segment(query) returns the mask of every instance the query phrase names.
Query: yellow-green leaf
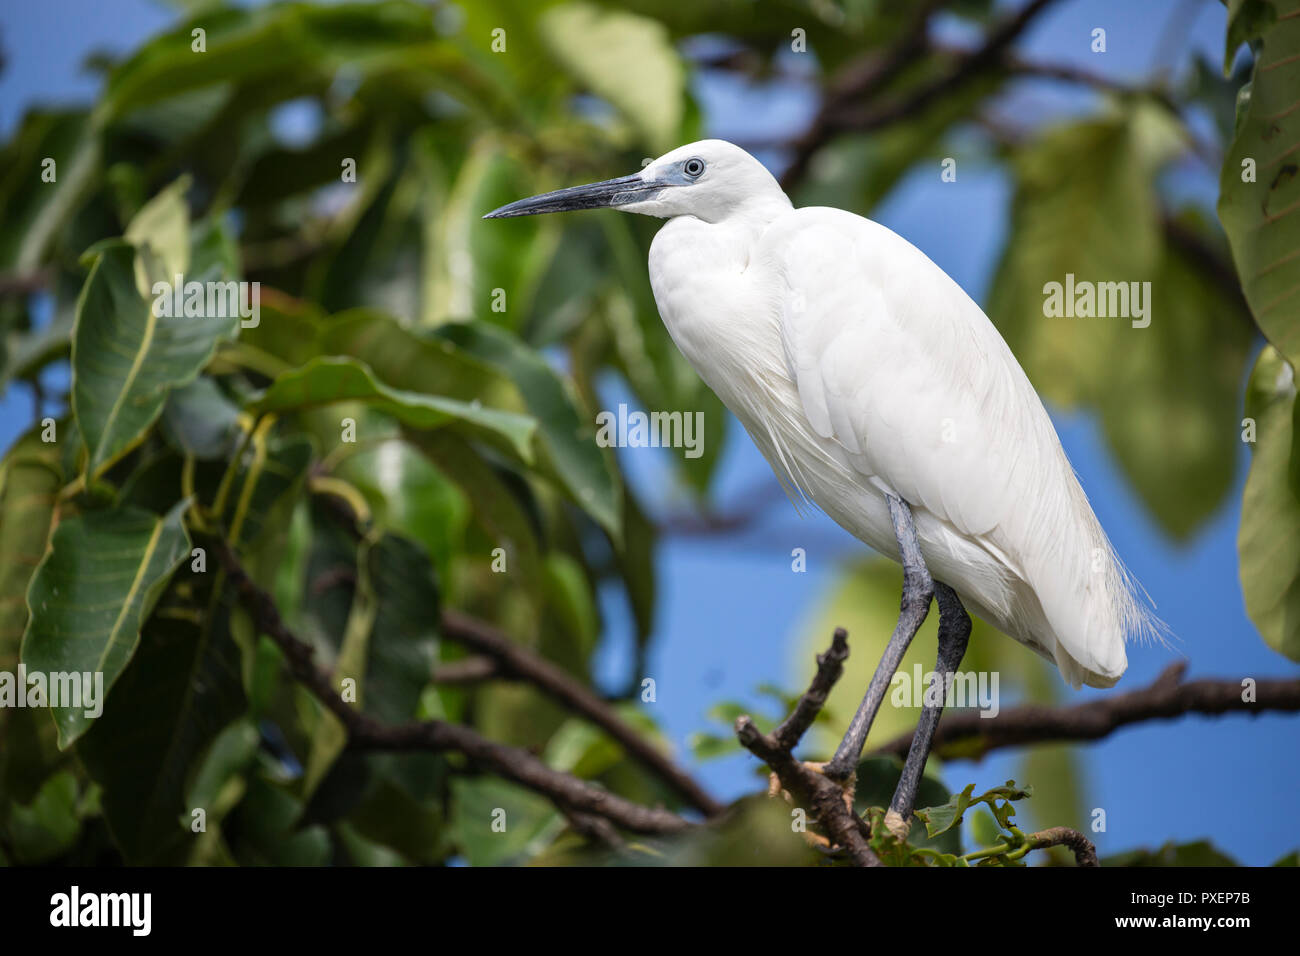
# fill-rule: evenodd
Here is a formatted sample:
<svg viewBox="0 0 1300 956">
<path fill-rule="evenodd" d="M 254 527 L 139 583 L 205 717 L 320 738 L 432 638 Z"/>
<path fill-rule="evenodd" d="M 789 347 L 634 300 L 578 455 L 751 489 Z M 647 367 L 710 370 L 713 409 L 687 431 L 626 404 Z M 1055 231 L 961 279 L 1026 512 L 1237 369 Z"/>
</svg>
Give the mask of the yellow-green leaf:
<svg viewBox="0 0 1300 956">
<path fill-rule="evenodd" d="M 1296 391 L 1294 368 L 1272 347 L 1263 349 L 1248 386 L 1246 413 L 1254 426 L 1253 458 L 1244 491 L 1238 541 L 1240 574 L 1246 610 L 1268 645 L 1292 660 L 1300 661 L 1300 477 L 1292 466 L 1297 434 L 1295 425 Z"/>
<path fill-rule="evenodd" d="M 1264 15 L 1260 0 L 1245 4 L 1235 3 L 1231 12 L 1230 45 L 1258 38 L 1260 46 L 1243 114 L 1238 117 L 1236 137 L 1225 158 L 1220 181 L 1219 216 L 1231 243 L 1232 254 L 1247 300 L 1261 330 L 1292 364 L 1300 360 L 1300 1 L 1269 0 L 1267 6 L 1275 16 Z"/>
<path fill-rule="evenodd" d="M 192 382 L 213 352 L 218 340 L 234 335 L 239 316 L 165 316 L 137 291 L 134 269 L 137 251 L 129 244 L 115 241 L 102 245 L 78 303 L 72 350 L 72 406 L 88 451 L 87 474 L 95 478 L 137 444 L 162 411 L 170 389 Z"/>
<path fill-rule="evenodd" d="M 23 641 L 21 658 L 29 673 L 45 674 L 51 709 L 59 729 L 59 747 L 67 747 L 89 728 L 111 687 L 136 651 L 141 627 L 176 568 L 190 552 L 190 540 L 181 520 L 189 501 L 179 502 L 163 517 L 135 508 L 94 511 L 62 521 L 52 537 L 51 547 L 32 579 L 27 600 L 31 615 Z M 70 701 L 62 694 L 71 692 L 71 683 L 56 681 L 55 675 L 73 675 L 82 697 Z M 90 675 L 91 687 L 86 687 L 85 675 Z M 53 699 L 58 684 L 60 700 Z"/>
<path fill-rule="evenodd" d="M 571 3 L 545 12 L 539 26 L 543 39 L 559 62 L 579 81 L 625 115 L 649 147 L 663 153 L 677 144 L 685 109 L 685 73 L 667 30 L 657 21 L 622 11 L 603 9 L 584 3 Z"/>
<path fill-rule="evenodd" d="M 250 410 L 258 413 L 296 411 L 348 401 L 362 401 L 371 404 L 406 424 L 419 429 L 434 429 L 459 423 L 478 433 L 502 437 L 524 462 L 532 461 L 532 438 L 537 422 L 528 416 L 484 407 L 480 404 L 392 388 L 377 380 L 369 367 L 352 359 L 324 356 L 281 375 L 251 403 Z"/>
</svg>

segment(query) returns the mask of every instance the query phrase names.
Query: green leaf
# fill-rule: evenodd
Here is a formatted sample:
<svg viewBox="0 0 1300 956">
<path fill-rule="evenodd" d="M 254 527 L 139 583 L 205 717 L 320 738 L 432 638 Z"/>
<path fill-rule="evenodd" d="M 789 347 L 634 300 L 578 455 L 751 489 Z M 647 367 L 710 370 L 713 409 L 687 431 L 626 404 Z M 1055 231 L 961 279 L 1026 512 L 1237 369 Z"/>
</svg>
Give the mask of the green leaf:
<svg viewBox="0 0 1300 956">
<path fill-rule="evenodd" d="M 413 427 L 427 430 L 460 423 L 472 433 L 501 436 L 520 458 L 527 462 L 532 460 L 531 439 L 537 423 L 529 417 L 456 400 L 392 388 L 380 382 L 366 365 L 351 359 L 324 357 L 312 360 L 302 367 L 280 375 L 248 407 L 254 413 L 298 411 L 346 401 L 363 401 Z"/>
<path fill-rule="evenodd" d="M 386 534 L 371 543 L 364 541 L 354 548 L 350 537 L 333 535 L 319 544 L 328 549 L 319 565 L 335 569 L 343 561 L 356 570 L 348 587 L 331 588 L 328 607 L 318 597 L 308 615 L 308 632 L 316 634 L 322 662 L 334 675 L 336 686 L 343 677 L 356 680 L 358 707 L 387 722 L 398 723 L 416 718 L 421 692 L 428 683 L 436 657 L 439 604 L 430 558 L 416 543 L 398 535 Z M 331 791 L 350 789 L 334 779 L 340 775 L 356 777 L 356 771 L 339 758 L 347 737 L 334 715 L 323 711 L 317 715 L 302 790 L 304 798 L 311 797 L 313 809 L 319 801 L 331 802 Z M 345 599 L 346 623 L 340 633 L 327 633 L 329 625 L 342 616 L 334 610 L 336 599 Z M 409 758 L 404 762 L 401 775 L 413 768 Z M 378 760 L 370 760 L 371 769 L 379 766 Z"/>
<path fill-rule="evenodd" d="M 1254 336 L 1253 327 L 1239 294 L 1227 289 L 1203 268 L 1171 244 L 1166 249 L 1148 301 L 1152 323 L 1146 328 L 1126 328 L 1122 334 L 1124 342 L 1107 361 L 1110 385 L 1097 395 L 1101 421 L 1109 445 L 1125 475 L 1151 514 L 1173 538 L 1185 540 L 1217 511 L 1229 494 L 1236 476 L 1236 459 L 1223 450 L 1238 432 L 1237 398 Z"/>
<path fill-rule="evenodd" d="M 980 809 L 971 814 L 971 835 L 977 846 L 986 847 L 998 844 L 1001 834 L 1000 826 L 991 813 L 984 809 Z"/>
<path fill-rule="evenodd" d="M 361 708 L 366 697 L 365 681 L 370 641 L 376 618 L 378 602 L 370 574 L 369 543 L 363 540 L 357 547 L 356 573 L 350 608 L 337 656 L 330 664 L 334 690 L 343 695 L 343 681 L 351 681 L 354 696 L 350 699 L 344 697 L 356 710 Z M 315 791 L 347 744 L 347 732 L 340 719 L 321 704 L 313 732 L 300 796 L 305 800 Z"/>
<path fill-rule="evenodd" d="M 324 323 L 320 335 L 319 352 L 351 357 L 368 366 L 386 385 L 402 390 L 427 393 L 467 402 L 477 399 L 488 401 L 496 387 L 508 387 L 509 383 L 484 362 L 458 350 L 447 340 L 421 336 L 389 315 L 366 309 L 353 309 L 331 317 Z M 303 364 L 310 355 L 294 363 Z"/>
<path fill-rule="evenodd" d="M 916 810 L 916 816 L 924 822 L 929 836 L 933 837 L 943 833 L 960 823 L 966 810 L 980 803 L 987 804 L 1000 825 L 1006 829 L 1010 824 L 1010 818 L 1016 814 L 1012 802 L 1032 796 L 1032 787 L 1018 788 L 1009 780 L 1005 786 L 993 788 L 978 796 L 973 796 L 974 784 L 969 785 L 942 805 Z"/>
<path fill-rule="evenodd" d="M 1140 335 L 1149 330 L 1131 328 L 1129 319 L 1045 315 L 1046 283 L 1067 283 L 1067 274 L 1088 282 L 1155 281 L 1163 242 L 1154 180 L 1157 169 L 1170 158 L 1176 146 L 1170 118 L 1157 107 L 1148 106 L 1123 115 L 1053 128 L 1015 154 L 1016 190 L 1012 211 L 1012 227 L 994 279 L 987 310 L 1041 395 L 1066 408 L 1092 401 L 1115 386 L 1110 371 L 1116 356 L 1127 346 L 1120 336 Z"/>
<path fill-rule="evenodd" d="M 100 148 L 97 129 L 85 112 L 60 112 L 56 113 L 28 113 L 16 134 L 0 155 L 0 167 L 7 171 L 0 185 L 0 269 L 29 272 L 44 260 L 59 231 L 73 214 L 99 174 Z M 55 176 L 52 182 L 44 178 L 47 171 Z M 53 168 L 46 165 L 46 160 L 53 160 Z"/>
<path fill-rule="evenodd" d="M 218 341 L 234 334 L 239 317 L 161 317 L 138 292 L 134 278 L 135 249 L 124 242 L 111 242 L 101 246 L 78 305 L 72 350 L 73 386 L 72 405 L 90 456 L 86 468 L 88 478 L 95 478 L 138 443 L 162 411 L 170 389 L 192 382 L 213 352 Z"/>
<path fill-rule="evenodd" d="M 662 153 L 677 145 L 685 110 L 685 72 L 667 30 L 655 20 L 627 12 L 604 9 L 585 3 L 570 3 L 544 12 L 539 22 L 541 37 L 559 62 L 580 82 L 624 114 L 650 148 Z"/>
<path fill-rule="evenodd" d="M 416 716 L 421 692 L 428 683 L 437 654 L 437 636 L 440 617 L 440 598 L 429 556 L 422 547 L 406 537 L 394 534 L 386 534 L 369 549 L 369 578 L 373 582 L 377 609 L 370 641 L 366 680 L 365 710 L 390 723 L 410 720 Z"/>
<path fill-rule="evenodd" d="M 381 142 L 360 157 L 369 174 L 360 182 L 346 221 L 336 228 L 338 243 L 332 255 L 315 257 L 310 266 L 308 289 L 321 306 L 332 312 L 364 305 L 377 306 L 410 322 L 417 318 L 419 287 L 417 238 L 420 234 L 419 204 L 425 197 L 405 151 L 392 149 Z"/>
<path fill-rule="evenodd" d="M 972 797 L 975 784 L 970 784 L 959 793 L 953 795 L 947 803 L 937 806 L 918 809 L 915 815 L 925 823 L 928 835 L 932 837 L 943 833 L 961 822 L 964 811 L 976 802 Z"/>
<path fill-rule="evenodd" d="M 1231 53 L 1240 42 L 1258 39 L 1259 45 L 1248 102 L 1239 118 L 1237 135 L 1225 156 L 1220 181 L 1218 212 L 1232 248 L 1232 255 L 1247 300 L 1259 326 L 1267 338 L 1293 365 L 1300 361 L 1300 286 L 1296 275 L 1300 247 L 1300 107 L 1300 0 L 1272 0 L 1266 5 L 1256 0 L 1235 0 L 1230 10 L 1228 41 Z M 1244 182 L 1244 162 L 1254 164 L 1254 181 Z"/>
<path fill-rule="evenodd" d="M 1246 413 L 1256 429 L 1252 460 L 1243 495 L 1238 541 L 1240 579 L 1247 612 L 1268 645 L 1291 660 L 1300 661 L 1300 473 L 1292 466 L 1300 434 L 1296 427 L 1297 402 L 1294 368 L 1272 346 L 1263 348 L 1247 387 Z"/>
<path fill-rule="evenodd" d="M 328 831 L 320 824 L 294 828 L 303 816 L 304 805 L 280 784 L 271 781 L 264 770 L 250 777 L 247 796 L 231 816 L 231 831 L 238 834 L 233 847 L 235 855 L 241 864 L 285 866 L 324 866 L 330 861 L 331 843 Z"/>
<path fill-rule="evenodd" d="M 76 302 L 83 284 L 83 277 L 80 271 L 74 273 L 66 269 L 56 271 L 52 284 L 52 293 L 54 313 L 49 322 L 34 330 L 25 330 L 20 325 L 10 331 L 7 340 L 0 340 L 0 358 L 4 361 L 0 371 L 0 386 L 16 379 L 34 380 L 51 363 L 66 358 L 70 350 L 71 333 L 75 325 Z M 0 305 L 0 328 L 5 325 L 5 308 Z M 31 318 L 30 306 L 26 311 Z"/>
<path fill-rule="evenodd" d="M 239 409 L 222 391 L 212 378 L 203 376 L 169 394 L 162 416 L 162 429 L 169 442 L 179 451 L 199 459 L 208 460 L 224 457 L 232 451 Z"/>
<path fill-rule="evenodd" d="M 688 746 L 694 759 L 698 761 L 704 761 L 732 755 L 741 752 L 741 746 L 734 734 L 722 735 L 699 732 L 693 732 L 688 739 Z"/>
<path fill-rule="evenodd" d="M 74 846 L 81 831 L 81 820 L 77 811 L 78 785 L 75 775 L 69 771 L 61 771 L 46 780 L 33 800 L 27 805 L 15 804 L 11 807 L 6 827 L 6 835 L 18 863 L 28 865 L 46 862 L 68 851 Z"/>
<path fill-rule="evenodd" d="M 366 867 L 397 867 L 409 865 L 408 861 L 399 853 L 363 836 L 351 823 L 339 822 L 333 829 L 341 847 L 348 855 L 354 865 Z"/>
<path fill-rule="evenodd" d="M 20 438 L 0 465 L 0 673 L 16 674 L 23 634 L 29 619 L 26 595 L 33 576 L 42 559 L 58 517 L 57 496 L 63 481 L 60 444 L 40 441 L 40 431 L 31 431 Z M 0 788 L 16 800 L 34 796 L 34 789 L 61 759 L 57 746 L 57 729 L 41 709 L 0 707 Z M 67 421 L 58 423 L 68 443 Z"/>
<path fill-rule="evenodd" d="M 751 714 L 751 708 L 737 701 L 724 700 L 717 702 L 710 707 L 707 713 L 709 719 L 722 723 L 731 727 L 739 717 Z"/>
<path fill-rule="evenodd" d="M 112 835 L 128 862 L 175 862 L 187 841 L 193 840 L 187 781 L 193 778 L 213 739 L 248 709 L 240 681 L 238 650 L 229 637 L 226 605 L 210 601 L 212 572 L 186 576 L 183 589 L 175 585 L 144 629 L 138 650 L 107 703 L 103 714 L 76 744 L 76 753 L 93 778 L 101 784 L 103 811 Z M 207 603 L 211 610 L 200 619 L 193 608 Z"/>
<path fill-rule="evenodd" d="M 349 815 L 348 821 L 358 834 L 378 845 L 399 853 L 403 858 L 422 864 L 435 864 L 442 861 L 448 851 L 444 841 L 445 823 L 438 804 L 432 801 L 417 801 L 401 787 L 388 780 L 380 780 Z M 340 837 L 346 831 L 340 827 Z"/>
<path fill-rule="evenodd" d="M 434 38 L 432 11 L 411 3 L 387 2 L 372 4 L 349 3 L 318 6 L 300 2 L 251 9 L 227 8 L 205 10 L 191 23 L 182 23 L 170 32 L 156 37 L 111 72 L 100 110 L 106 119 L 117 121 L 148 106 L 218 85 L 238 85 L 248 97 L 260 96 L 264 102 L 284 96 L 287 82 L 328 84 L 339 68 L 351 62 L 365 69 L 383 68 L 386 55 L 408 52 Z M 192 49 L 191 25 L 205 29 L 206 51 L 197 55 Z"/>
<path fill-rule="evenodd" d="M 1040 393 L 1061 406 L 1097 408 L 1109 444 L 1124 473 L 1160 525 L 1175 539 L 1186 539 L 1220 508 L 1233 483 L 1233 458 L 1222 454 L 1224 437 L 1235 431 L 1234 403 L 1254 330 L 1236 289 L 1189 256 L 1184 243 L 1166 242 L 1154 184 L 1161 167 L 1181 146 L 1182 135 L 1162 108 L 1138 100 L 1117 116 L 1057 129 L 1015 155 L 1018 177 L 1011 235 L 998 270 L 988 309 Z M 1182 216 L 1170 226 L 1212 249 L 1220 244 L 1216 234 L 1193 216 Z M 1096 291 L 1096 306 L 1127 308 L 1126 315 L 1074 315 L 1079 290 Z M 1143 303 L 1141 316 L 1130 293 Z"/>
<path fill-rule="evenodd" d="M 146 267 L 147 256 L 141 254 L 136 261 L 137 286 L 142 296 L 149 297 L 154 278 L 172 282 L 177 275 L 185 275 L 189 272 L 190 258 L 190 223 L 188 206 L 185 197 L 191 183 L 190 177 L 181 177 L 156 195 L 139 210 L 128 225 L 122 238 L 142 252 L 147 247 L 158 262 L 161 272 L 159 276 L 150 276 Z"/>
<path fill-rule="evenodd" d="M 527 217 L 502 228 L 497 222 L 483 222 L 482 214 L 523 195 L 545 191 L 549 185 L 536 185 L 531 170 L 492 137 L 474 142 L 441 197 L 426 184 L 450 177 L 438 156 L 436 138 L 424 137 L 417 140 L 419 166 L 424 176 L 426 203 L 422 233 L 423 246 L 420 325 L 426 328 L 479 315 L 497 325 L 518 329 L 529 314 L 538 272 L 546 267 L 558 248 L 563 224 L 544 217 Z"/>
<path fill-rule="evenodd" d="M 51 683 L 51 697 L 56 674 L 95 675 L 95 692 L 106 696 L 137 648 L 141 628 L 176 568 L 190 552 L 190 540 L 181 520 L 189 502 L 181 501 L 162 517 L 134 508 L 92 512 L 63 521 L 53 535 L 50 549 L 32 580 L 27 597 L 32 616 L 23 639 L 22 658 L 29 672 L 43 672 Z M 82 706 L 51 707 L 59 732 L 60 747 L 66 747 L 89 729 L 95 717 L 85 714 L 91 705 L 83 699 Z M 94 702 L 102 708 L 103 696 Z"/>
<path fill-rule="evenodd" d="M 305 301 L 276 295 L 264 289 L 262 295 L 261 320 L 256 327 L 241 330 L 236 349 L 249 349 L 267 368 L 266 374 L 270 376 L 287 368 L 301 365 L 327 349 L 322 346 L 321 338 L 327 319 L 319 308 Z M 369 364 L 373 364 L 366 355 L 357 355 Z M 352 352 L 345 347 L 339 351 Z"/>
<path fill-rule="evenodd" d="M 546 764 L 556 770 L 587 779 L 599 776 L 624 758 L 623 748 L 602 731 L 583 720 L 572 718 L 564 723 L 552 736 L 543 755 Z"/>
<path fill-rule="evenodd" d="M 332 472 L 334 476 L 349 483 L 364 495 L 371 509 L 372 522 L 377 529 L 397 530 L 420 545 L 433 560 L 440 574 L 449 574 L 453 558 L 462 550 L 465 529 L 470 517 L 468 499 L 456 485 L 413 446 L 398 436 L 357 450 L 339 462 Z"/>
<path fill-rule="evenodd" d="M 304 479 L 313 455 L 313 445 L 307 437 L 295 434 L 267 436 L 263 429 L 257 429 L 251 437 L 252 454 L 240 459 L 232 479 L 227 504 L 220 517 L 231 545 L 253 549 L 263 543 L 261 539 L 270 529 L 288 526 L 294 493 Z"/>
<path fill-rule="evenodd" d="M 469 778 L 457 776 L 452 785 L 451 835 L 462 855 L 474 866 L 508 865 L 525 861 L 549 844 L 563 827 L 563 820 L 550 802 L 532 791 L 494 777 L 483 776 Z"/>
<path fill-rule="evenodd" d="M 186 803 L 190 808 L 204 808 L 208 824 L 217 824 L 244 793 L 242 778 L 256 757 L 260 743 L 259 731 L 250 719 L 241 719 L 233 722 L 219 733 L 212 742 L 203 760 L 199 764 L 187 794 Z"/>
<path fill-rule="evenodd" d="M 580 673 L 585 673 L 587 663 L 598 642 L 600 633 L 600 620 L 591 584 L 581 564 L 563 552 L 553 551 L 544 556 L 544 571 L 548 614 L 547 629 L 555 638 L 546 643 L 545 650 L 558 663 Z"/>
<path fill-rule="evenodd" d="M 870 807 L 888 807 L 902 773 L 903 763 L 897 757 L 867 756 L 859 762 L 856 778 L 858 782 L 854 798 L 855 806 L 860 814 Z M 948 854 L 960 854 L 962 850 L 960 830 L 945 828 L 920 838 L 919 830 L 909 834 L 909 842 L 915 847 L 922 847 Z M 923 774 L 917 793 L 917 802 L 927 804 L 955 799 L 941 781 L 932 776 Z"/>
<path fill-rule="evenodd" d="M 499 547 L 504 550 L 507 570 L 513 582 L 528 596 L 540 597 L 543 580 L 539 537 L 540 531 L 536 519 L 517 490 L 517 486 L 505 473 L 493 468 L 462 438 L 445 430 L 413 434 L 408 438 L 439 470 L 453 481 L 468 498 L 475 521 L 491 539 L 489 550 L 480 556 L 483 561 L 490 561 L 492 549 Z"/>
<path fill-rule="evenodd" d="M 1223 70 L 1225 76 L 1230 75 L 1237 51 L 1243 43 L 1249 42 L 1260 36 L 1276 21 L 1278 12 L 1272 0 L 1225 0 L 1228 8 Z"/>
<path fill-rule="evenodd" d="M 56 516 L 56 497 L 63 482 L 59 444 L 42 442 L 37 430 L 21 437 L 0 465 L 0 672 L 13 672 L 18 662 L 20 648 L 28 620 L 26 597 L 29 584 L 44 555 Z M 7 712 L 0 708 L 0 727 Z"/>
<path fill-rule="evenodd" d="M 621 534 L 620 486 L 608 460 L 596 443 L 592 420 L 580 417 L 576 398 L 542 356 L 509 333 L 486 323 L 471 322 L 443 325 L 436 331 L 439 337 L 453 343 L 462 351 L 494 367 L 515 383 L 539 424 L 538 436 L 547 462 L 556 473 L 566 491 L 617 541 Z"/>
<path fill-rule="evenodd" d="M 1230 867 L 1240 865 L 1237 861 L 1218 850 L 1208 841 L 1202 840 L 1179 845 L 1171 841 L 1154 850 L 1139 849 L 1101 858 L 1100 863 L 1103 867 Z"/>
</svg>

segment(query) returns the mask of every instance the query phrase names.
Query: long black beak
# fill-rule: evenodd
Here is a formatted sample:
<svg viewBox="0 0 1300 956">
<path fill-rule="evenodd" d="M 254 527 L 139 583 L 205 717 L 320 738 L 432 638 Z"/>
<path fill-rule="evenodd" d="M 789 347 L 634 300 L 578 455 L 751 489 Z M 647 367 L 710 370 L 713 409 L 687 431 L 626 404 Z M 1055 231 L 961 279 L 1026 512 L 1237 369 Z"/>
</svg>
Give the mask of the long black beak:
<svg viewBox="0 0 1300 956">
<path fill-rule="evenodd" d="M 588 185 L 565 188 L 509 203 L 485 215 L 484 219 L 517 217 L 547 213 L 619 206 L 652 198 L 665 187 L 664 183 L 644 180 L 639 173 Z"/>
</svg>

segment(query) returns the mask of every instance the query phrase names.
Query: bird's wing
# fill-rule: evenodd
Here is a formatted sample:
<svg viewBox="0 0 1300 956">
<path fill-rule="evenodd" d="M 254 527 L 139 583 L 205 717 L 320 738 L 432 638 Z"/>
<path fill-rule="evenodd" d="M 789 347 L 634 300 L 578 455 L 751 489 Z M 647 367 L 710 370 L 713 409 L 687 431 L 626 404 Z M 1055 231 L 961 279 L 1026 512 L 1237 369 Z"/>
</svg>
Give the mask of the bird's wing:
<svg viewBox="0 0 1300 956">
<path fill-rule="evenodd" d="M 1045 436 L 1050 449 L 1056 446 L 1055 434 L 1036 394 L 998 333 L 963 290 L 919 250 L 883 226 L 837 209 L 799 209 L 781 222 L 765 246 L 776 258 L 776 272 L 783 280 L 781 324 L 787 363 L 810 423 L 820 436 L 838 441 L 864 476 L 874 477 L 905 500 L 944 520 L 965 536 L 984 536 L 1003 521 L 1024 489 L 1014 482 L 1020 460 L 1041 462 Z"/>
<path fill-rule="evenodd" d="M 841 445 L 858 473 L 940 520 L 967 541 L 976 543 L 1033 590 L 1051 627 L 1053 643 L 1063 644 L 1073 660 L 1055 657 L 1072 683 L 1078 681 L 1075 660 L 1099 682 L 1112 682 L 1124 668 L 1123 638 L 1127 630 L 1141 630 L 1148 620 L 1079 485 L 1042 403 L 1004 341 L 975 302 L 942 270 L 911 244 L 883 226 L 840 210 L 806 207 L 781 218 L 766 233 L 760 249 L 780 279 L 780 322 L 787 364 L 808 421 L 818 434 Z"/>
</svg>

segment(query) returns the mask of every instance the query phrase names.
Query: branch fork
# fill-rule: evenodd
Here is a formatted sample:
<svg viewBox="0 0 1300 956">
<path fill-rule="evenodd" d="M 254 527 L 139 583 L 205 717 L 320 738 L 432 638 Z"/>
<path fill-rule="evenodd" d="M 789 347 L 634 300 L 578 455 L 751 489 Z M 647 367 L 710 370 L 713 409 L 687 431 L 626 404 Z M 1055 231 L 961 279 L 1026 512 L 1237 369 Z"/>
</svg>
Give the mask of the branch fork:
<svg viewBox="0 0 1300 956">
<path fill-rule="evenodd" d="M 871 831 L 853 809 L 853 778 L 843 786 L 823 774 L 819 765 L 800 762 L 792 753 L 823 707 L 830 691 L 843 674 L 843 662 L 848 658 L 847 631 L 837 627 L 829 649 L 817 657 L 818 668 L 808 689 L 800 698 L 791 714 L 770 734 L 763 733 L 748 716 L 738 717 L 735 727 L 738 739 L 743 746 L 769 766 L 783 790 L 805 803 L 814 817 L 825 829 L 833 845 L 842 847 L 854 864 L 866 867 L 883 865 L 868 844 Z"/>
</svg>

